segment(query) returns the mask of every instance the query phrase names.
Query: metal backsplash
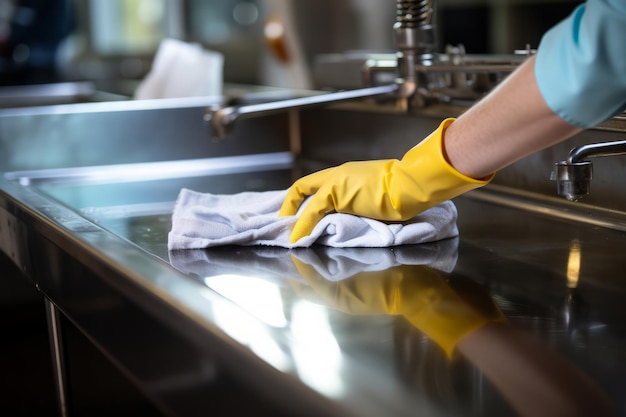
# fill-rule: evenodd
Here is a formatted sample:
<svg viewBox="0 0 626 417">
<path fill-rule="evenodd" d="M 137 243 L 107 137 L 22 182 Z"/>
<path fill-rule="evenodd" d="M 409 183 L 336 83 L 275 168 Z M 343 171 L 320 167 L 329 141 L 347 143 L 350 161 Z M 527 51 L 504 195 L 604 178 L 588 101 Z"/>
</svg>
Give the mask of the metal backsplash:
<svg viewBox="0 0 626 417">
<path fill-rule="evenodd" d="M 313 162 L 312 169 L 327 165 L 333 165 L 351 160 L 389 158 L 398 158 L 435 129 L 443 118 L 459 115 L 459 108 L 440 108 L 427 114 L 404 114 L 392 112 L 349 109 L 345 106 L 341 109 L 310 110 L 303 112 L 301 119 L 302 135 L 302 154 L 305 159 Z M 529 197 L 548 198 L 557 201 L 562 199 L 556 195 L 556 183 L 550 180 L 550 175 L 556 162 L 566 159 L 571 149 L 581 144 L 626 139 L 626 117 L 617 117 L 597 128 L 584 131 L 568 140 L 527 157 L 498 172 L 493 182 L 495 186 L 503 186 L 515 193 L 529 193 Z M 594 159 L 594 177 L 591 183 L 591 193 L 574 205 L 584 210 L 587 205 L 626 213 L 626 187 L 623 182 L 626 177 L 626 155 Z"/>
</svg>

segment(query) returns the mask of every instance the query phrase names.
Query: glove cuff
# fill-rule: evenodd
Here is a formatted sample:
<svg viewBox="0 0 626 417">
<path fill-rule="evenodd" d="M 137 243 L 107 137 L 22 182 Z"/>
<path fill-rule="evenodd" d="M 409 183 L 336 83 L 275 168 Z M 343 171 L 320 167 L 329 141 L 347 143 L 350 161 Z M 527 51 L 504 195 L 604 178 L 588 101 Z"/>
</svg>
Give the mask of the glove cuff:
<svg viewBox="0 0 626 417">
<path fill-rule="evenodd" d="M 459 179 L 459 180 L 467 183 L 476 185 L 478 187 L 488 184 L 494 177 L 496 173 L 493 173 L 483 178 L 479 179 L 467 176 L 456 170 L 448 161 L 443 150 L 443 139 L 446 129 L 457 119 L 453 118 L 448 118 L 443 120 L 437 130 L 430 135 L 427 139 L 432 139 L 430 144 L 433 146 L 433 150 L 441 160 L 442 168 L 447 169 L 449 173 Z"/>
<path fill-rule="evenodd" d="M 486 185 L 495 177 L 494 173 L 482 179 L 476 179 L 465 175 L 456 170 L 445 158 L 443 150 L 443 136 L 448 126 L 454 122 L 455 118 L 449 118 L 442 121 L 438 128 L 422 141 L 406 153 L 400 162 L 403 171 L 424 185 L 427 199 L 433 205 L 454 197 L 476 188 Z"/>
</svg>

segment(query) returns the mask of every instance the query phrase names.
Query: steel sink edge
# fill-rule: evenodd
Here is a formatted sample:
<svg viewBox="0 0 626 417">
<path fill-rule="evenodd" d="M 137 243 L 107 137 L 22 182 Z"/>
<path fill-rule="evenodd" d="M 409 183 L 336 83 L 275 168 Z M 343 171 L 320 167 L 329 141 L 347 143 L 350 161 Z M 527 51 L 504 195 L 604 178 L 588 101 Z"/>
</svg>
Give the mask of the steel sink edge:
<svg viewBox="0 0 626 417">
<path fill-rule="evenodd" d="M 18 182 L 22 185 L 80 183 L 84 184 L 129 182 L 188 177 L 228 174 L 291 168 L 294 163 L 294 155 L 290 152 L 269 152 L 268 153 L 202 158 L 182 160 L 90 166 L 12 171 L 4 173 L 4 177 L 9 180 Z"/>
<path fill-rule="evenodd" d="M 525 191 L 502 185 L 491 184 L 481 189 L 473 190 L 465 195 L 468 198 L 477 200 L 487 203 L 495 204 L 562 220 L 575 222 L 622 232 L 626 232 L 626 212 L 591 205 L 578 202 L 571 202 L 561 198 L 548 196 L 533 192 Z"/>
</svg>

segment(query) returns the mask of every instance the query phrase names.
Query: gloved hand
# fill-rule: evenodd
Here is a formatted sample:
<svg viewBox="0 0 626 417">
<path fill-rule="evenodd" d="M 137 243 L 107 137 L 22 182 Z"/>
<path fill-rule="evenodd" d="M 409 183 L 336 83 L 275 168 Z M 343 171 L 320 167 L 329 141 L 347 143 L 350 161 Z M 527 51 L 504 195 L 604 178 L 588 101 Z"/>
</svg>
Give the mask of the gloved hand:
<svg viewBox="0 0 626 417">
<path fill-rule="evenodd" d="M 506 323 L 506 319 L 489 295 L 477 285 L 466 285 L 457 291 L 450 286 L 446 282 L 434 269 L 421 265 L 402 265 L 382 271 L 359 273 L 349 278 L 336 282 L 326 280 L 313 267 L 292 256 L 292 260 L 302 278 L 306 281 L 317 296 L 326 304 L 341 311 L 354 315 L 371 314 L 401 315 L 435 342 L 451 357 L 458 342 L 465 336 L 490 322 Z M 297 291 L 304 295 L 307 289 L 305 283 L 299 286 L 297 282 L 291 282 Z"/>
<path fill-rule="evenodd" d="M 290 235 L 290 242 L 294 243 L 301 238 L 310 234 L 317 223 L 330 211 L 352 214 L 384 221 L 405 221 L 429 208 L 472 189 L 485 185 L 493 178 L 493 174 L 486 178 L 479 180 L 468 177 L 455 170 L 446 160 L 443 154 L 442 139 L 445 130 L 455 119 L 446 119 L 430 136 L 407 152 L 401 160 L 397 159 L 351 162 L 311 174 L 296 181 L 290 188 L 279 212 L 280 216 L 295 215 L 301 205 L 308 196 L 312 196 L 300 214 Z"/>
</svg>

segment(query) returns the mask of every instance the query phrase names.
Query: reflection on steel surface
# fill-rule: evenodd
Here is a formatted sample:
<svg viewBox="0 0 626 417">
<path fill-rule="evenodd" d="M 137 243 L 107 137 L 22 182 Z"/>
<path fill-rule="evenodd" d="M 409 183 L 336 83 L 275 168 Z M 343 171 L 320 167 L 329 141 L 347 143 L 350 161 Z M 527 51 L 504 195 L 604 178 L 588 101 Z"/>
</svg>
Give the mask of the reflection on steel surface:
<svg viewBox="0 0 626 417">
<path fill-rule="evenodd" d="M 570 247 L 569 255 L 567 265 L 567 288 L 577 288 L 580 274 L 581 260 L 581 246 L 579 240 L 576 239 L 571 242 Z"/>
<path fill-rule="evenodd" d="M 225 174 L 251 172 L 273 169 L 284 169 L 293 167 L 294 156 L 288 152 L 275 152 L 262 154 L 208 158 L 173 161 L 82 167 L 7 172 L 3 176 L 9 180 L 17 181 L 22 185 L 27 185 L 44 183 L 48 184 L 77 183 L 85 182 L 94 183 L 128 182 Z"/>
<path fill-rule="evenodd" d="M 349 392 L 355 382 L 342 375 L 350 370 L 343 349 L 350 340 L 337 326 L 349 317 L 362 317 L 370 322 L 369 331 L 380 316 L 391 317 L 394 324 L 381 328 L 381 333 L 372 336 L 376 339 L 388 340 L 385 330 L 393 329 L 393 341 L 397 370 L 411 387 L 413 383 L 432 400 L 444 402 L 449 410 L 451 400 L 461 406 L 456 389 L 463 372 L 453 371 L 462 356 L 480 378 L 466 383 L 476 387 L 473 403 L 477 412 L 486 413 L 483 390 L 491 383 L 521 416 L 569 415 L 572 411 L 610 415 L 613 405 L 601 388 L 567 360 L 506 320 L 499 309 L 500 298 L 492 298 L 486 289 L 471 280 L 455 278 L 448 281 L 437 271 L 422 264 L 410 255 L 421 254 L 423 263 L 433 259 L 433 249 L 418 245 L 396 249 L 359 250 L 357 258 L 340 258 L 337 248 L 320 248 L 289 251 L 277 248 L 245 247 L 229 250 L 174 251 L 170 254 L 173 266 L 199 277 L 208 286 L 256 317 L 268 317 L 266 309 L 274 310 L 272 322 L 288 328 L 293 338 L 290 348 L 293 369 L 306 384 L 327 395 L 337 398 Z M 240 328 L 236 314 L 223 315 L 223 327 L 246 343 L 257 330 Z M 271 363 L 278 361 L 271 353 L 280 349 L 260 349 L 258 342 L 264 337 L 256 337 L 255 351 Z M 426 336 L 448 351 L 458 353 L 447 358 L 422 338 L 414 338 L 418 333 Z M 538 390 L 521 389 L 520 384 L 527 387 L 539 384 L 549 388 Z M 387 258 L 391 255 L 397 263 L 366 261 Z M 577 249 L 573 244 L 570 260 L 575 265 Z M 345 314 L 344 318 L 333 311 Z"/>
</svg>

